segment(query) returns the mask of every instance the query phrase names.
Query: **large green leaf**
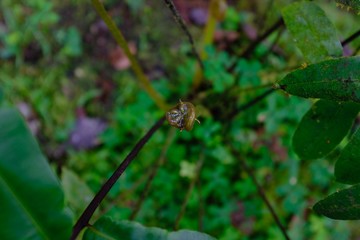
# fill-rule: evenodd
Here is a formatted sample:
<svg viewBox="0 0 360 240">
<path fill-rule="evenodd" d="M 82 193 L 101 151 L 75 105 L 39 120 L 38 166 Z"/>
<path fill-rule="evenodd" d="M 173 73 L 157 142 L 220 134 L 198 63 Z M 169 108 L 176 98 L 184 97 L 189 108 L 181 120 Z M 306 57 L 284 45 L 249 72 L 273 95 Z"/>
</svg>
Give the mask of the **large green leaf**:
<svg viewBox="0 0 360 240">
<path fill-rule="evenodd" d="M 336 30 L 321 8 L 319 8 L 314 2 L 296 2 L 284 8 L 282 13 L 285 23 L 297 46 L 302 52 L 306 60 L 313 63 L 324 60 L 324 57 L 338 57 L 342 56 L 342 46 L 336 34 Z"/>
<path fill-rule="evenodd" d="M 360 102 L 360 56 L 355 57 L 339 58 L 325 61 L 310 65 L 303 69 L 299 69 L 292 72 L 279 81 L 277 86 L 290 94 L 307 98 L 320 98 L 337 101 L 349 101 Z"/>
<path fill-rule="evenodd" d="M 40 151 L 39 147 L 20 116 L 17 111 L 10 109 L 0 110 L 0 216 L 0 239 L 57 239 L 61 240 L 69 238 L 72 227 L 72 220 L 68 210 L 64 209 L 64 196 L 57 179 L 46 160 Z"/>
<path fill-rule="evenodd" d="M 308 112 L 302 119 L 293 138 L 293 145 L 296 152 L 302 159 L 314 159 L 322 157 L 327 154 L 339 144 L 348 131 L 356 115 L 357 111 L 353 108 L 344 104 L 339 104 L 335 102 L 324 101 L 318 101 Z M 303 53 L 308 62 L 314 63 L 328 59 L 330 57 L 340 57 L 342 54 L 342 47 L 336 35 L 336 30 L 327 17 L 322 9 L 312 2 L 296 2 L 283 9 L 283 16 L 286 24 L 297 46 Z M 344 120 L 345 125 L 340 122 Z M 341 126 L 338 128 L 339 122 Z"/>
<path fill-rule="evenodd" d="M 360 104 L 354 103 L 340 103 L 324 100 L 318 100 L 304 116 L 297 128 L 293 137 L 293 147 L 296 153 L 303 159 L 309 160 L 319 158 L 326 155 L 337 146 L 346 135 L 351 127 L 356 116 L 360 109 Z"/>
<path fill-rule="evenodd" d="M 169 232 L 163 229 L 158 228 L 154 227 L 145 227 L 139 223 L 126 221 L 116 221 L 106 216 L 101 218 L 91 227 L 87 229 L 84 235 L 84 240 L 101 240 L 105 239 L 110 240 L 172 240 L 214 240 L 216 239 L 206 234 L 194 231 L 186 230 L 182 230 L 174 232 Z"/>
<path fill-rule="evenodd" d="M 335 176 L 337 181 L 342 183 L 353 184 L 360 183 L 360 130 L 356 130 L 358 131 L 353 135 L 351 140 L 343 150 L 338 160 L 335 165 Z"/>
<path fill-rule="evenodd" d="M 355 220 L 360 219 L 360 185 L 355 185 L 350 188 L 339 191 L 316 203 L 313 209 L 318 213 L 333 219 L 346 220 Z"/>
</svg>

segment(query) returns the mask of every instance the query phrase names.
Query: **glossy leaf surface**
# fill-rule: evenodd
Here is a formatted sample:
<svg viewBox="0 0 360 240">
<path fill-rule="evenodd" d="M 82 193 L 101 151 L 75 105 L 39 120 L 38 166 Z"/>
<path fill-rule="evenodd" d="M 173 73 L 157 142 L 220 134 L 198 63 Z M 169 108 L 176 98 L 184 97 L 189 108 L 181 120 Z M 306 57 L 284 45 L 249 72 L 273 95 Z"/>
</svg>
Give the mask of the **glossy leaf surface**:
<svg viewBox="0 0 360 240">
<path fill-rule="evenodd" d="M 338 37 L 337 37 L 335 28 L 325 14 L 325 12 L 313 2 L 296 2 L 284 8 L 282 14 L 286 25 L 296 45 L 302 52 L 307 62 L 311 62 L 314 63 L 323 60 L 323 56 L 330 57 L 340 57 L 342 54 L 342 47 Z"/>
<path fill-rule="evenodd" d="M 300 158 L 307 160 L 320 158 L 326 155 L 337 146 L 346 135 L 351 127 L 356 116 L 360 109 L 360 105 L 355 103 L 340 103 L 324 100 L 318 100 L 304 116 L 297 128 L 293 137 L 293 148 Z"/>
<path fill-rule="evenodd" d="M 135 222 L 125 221 L 116 221 L 108 217 L 102 217 L 91 227 L 87 229 L 84 235 L 84 240 L 101 240 L 105 239 L 124 240 L 185 240 L 214 240 L 216 239 L 206 234 L 194 231 L 186 230 L 182 230 L 174 232 L 169 232 L 163 229 L 158 228 L 154 227 L 146 227 L 140 224 Z"/>
<path fill-rule="evenodd" d="M 352 136 L 352 138 L 345 148 L 343 149 L 339 158 L 335 165 L 335 176 L 337 181 L 348 184 L 355 184 L 360 182 L 360 130 L 356 130 L 358 131 Z"/>
<path fill-rule="evenodd" d="M 35 140 L 21 117 L 17 111 L 10 109 L 0 110 L 0 204 L 1 208 L 0 213 L 0 239 L 68 239 L 70 235 L 72 227 L 72 220 L 69 213 L 64 207 L 64 196 L 59 184 L 58 180 L 52 171 L 47 161 L 42 154 Z"/>
<path fill-rule="evenodd" d="M 278 87 L 290 94 L 307 98 L 319 98 L 337 101 L 347 101 L 360 102 L 360 56 L 355 57 L 341 58 L 329 60 L 310 65 L 303 69 L 296 70 L 290 73 L 278 82 Z"/>
<path fill-rule="evenodd" d="M 360 219 L 360 207 L 359 209 L 360 201 L 360 185 L 356 185 L 347 189 L 341 190 L 331 195 L 315 204 L 313 208 L 315 212 L 333 219 L 344 220 L 355 220 Z"/>
</svg>

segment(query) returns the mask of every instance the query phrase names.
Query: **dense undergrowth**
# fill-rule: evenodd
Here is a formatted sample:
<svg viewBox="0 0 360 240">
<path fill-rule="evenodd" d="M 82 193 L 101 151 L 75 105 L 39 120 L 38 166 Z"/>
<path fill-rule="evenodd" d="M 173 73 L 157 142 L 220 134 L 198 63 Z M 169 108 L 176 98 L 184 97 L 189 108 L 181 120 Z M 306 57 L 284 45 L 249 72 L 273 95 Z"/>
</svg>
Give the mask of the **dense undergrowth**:
<svg viewBox="0 0 360 240">
<path fill-rule="evenodd" d="M 258 44 L 248 56 L 238 58 L 250 44 L 276 22 L 280 16 L 280 9 L 292 1 L 231 1 L 216 20 L 218 24 L 214 39 L 206 46 L 201 46 L 204 28 L 200 13 L 193 13 L 194 9 L 207 12 L 208 1 L 175 1 L 186 21 L 196 16 L 200 19 L 186 22 L 203 56 L 204 71 L 201 86 L 191 95 L 197 63 L 186 36 L 172 19 L 172 15 L 162 1 L 106 1 L 105 5 L 113 19 L 124 34 L 130 47 L 154 87 L 170 105 L 175 105 L 186 96 L 196 104 L 201 124 L 196 124 L 191 132 L 174 130 L 165 124 L 151 139 L 112 189 L 93 217 L 94 221 L 105 213 L 113 218 L 135 220 L 145 225 L 169 229 L 191 229 L 207 233 L 220 239 L 281 239 L 282 234 L 242 164 L 244 160 L 255 176 L 292 239 L 353 239 L 360 236 L 355 223 L 332 220 L 315 214 L 311 209 L 316 202 L 343 186 L 333 181 L 333 166 L 339 150 L 315 161 L 303 161 L 296 156 L 291 146 L 291 139 L 299 122 L 311 105 L 312 101 L 291 96 L 279 91 L 270 94 L 261 101 L 236 115 L 231 113 L 268 89 L 277 81 L 306 61 L 283 25 Z M 156 106 L 149 95 L 143 90 L 129 67 L 127 58 L 115 42 L 104 24 L 87 1 L 64 1 L 51 3 L 44 0 L 28 0 L 24 5 L 17 1 L 1 0 L 0 51 L 1 62 L 0 75 L 0 100 L 2 106 L 16 106 L 21 111 L 61 181 L 67 203 L 77 219 L 98 190 L 139 139 L 164 112 Z M 339 38 L 344 39 L 358 29 L 359 16 L 348 14 L 327 1 L 317 1 L 337 28 Z M 355 39 L 343 51 L 353 55 L 360 42 Z M 141 197 L 152 172 L 156 168 L 147 197 Z M 227 71 L 234 64 L 233 72 Z"/>
</svg>

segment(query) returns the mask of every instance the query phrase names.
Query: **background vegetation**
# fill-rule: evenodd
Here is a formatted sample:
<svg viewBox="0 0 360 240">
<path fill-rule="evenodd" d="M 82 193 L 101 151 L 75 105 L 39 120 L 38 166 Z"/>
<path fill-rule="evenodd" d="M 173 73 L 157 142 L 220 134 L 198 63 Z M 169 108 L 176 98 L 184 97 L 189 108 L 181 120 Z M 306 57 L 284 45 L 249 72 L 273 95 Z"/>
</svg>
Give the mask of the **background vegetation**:
<svg viewBox="0 0 360 240">
<path fill-rule="evenodd" d="M 171 12 L 163 1 L 104 1 L 109 14 L 124 35 L 127 44 L 154 88 L 170 106 L 175 106 L 179 100 L 192 101 L 196 106 L 201 124 L 196 124 L 191 132 L 177 130 L 166 124 L 159 129 L 116 183 L 93 216 L 91 224 L 105 214 L 114 219 L 126 219 L 167 230 L 188 229 L 204 232 L 218 239 L 280 239 L 284 236 L 264 200 L 264 193 L 291 239 L 356 239 L 360 237 L 358 222 L 333 220 L 316 214 L 312 209 L 315 203 L 346 185 L 336 182 L 333 175 L 335 161 L 357 126 L 358 118 L 349 134 L 334 151 L 315 160 L 295 154 L 291 139 L 299 123 L 314 101 L 289 95 L 281 91 L 272 91 L 272 85 L 291 71 L 300 68 L 303 63 L 314 63 L 325 59 L 321 53 L 315 53 L 316 60 L 307 58 L 307 53 L 292 40 L 297 36 L 285 27 L 281 11 L 293 1 L 282 0 L 248 1 L 210 1 L 217 6 L 212 8 L 209 1 L 174 1 L 194 40 L 203 64 L 201 68 L 186 35 L 174 20 Z M 16 106 L 23 116 L 60 181 L 73 225 L 97 192 L 137 142 L 164 113 L 131 69 L 129 60 L 89 1 L 2 0 L 0 4 L 0 106 L 5 107 Z M 335 1 L 314 1 L 324 12 L 336 31 L 337 40 L 342 41 L 358 30 L 360 17 L 354 7 L 348 11 L 336 6 Z M 359 55 L 360 38 L 347 42 L 341 53 L 345 56 Z M 318 39 L 310 39 L 308 50 L 312 51 L 311 45 Z M 263 96 L 254 105 L 250 102 L 259 96 Z M 11 112 L 2 114 L 11 120 Z M 340 121 L 334 128 L 344 123 Z"/>
</svg>

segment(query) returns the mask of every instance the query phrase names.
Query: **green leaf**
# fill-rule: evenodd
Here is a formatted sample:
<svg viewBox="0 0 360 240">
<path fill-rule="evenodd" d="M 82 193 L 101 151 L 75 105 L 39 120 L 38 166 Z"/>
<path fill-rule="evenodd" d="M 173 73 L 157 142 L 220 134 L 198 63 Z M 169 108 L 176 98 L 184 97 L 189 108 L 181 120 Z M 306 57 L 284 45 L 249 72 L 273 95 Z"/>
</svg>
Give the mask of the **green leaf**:
<svg viewBox="0 0 360 240">
<path fill-rule="evenodd" d="M 360 102 L 360 56 L 355 57 L 341 58 L 325 61 L 315 64 L 310 65 L 303 69 L 299 69 L 292 72 L 279 81 L 277 87 L 282 89 L 288 93 L 298 96 L 308 98 L 320 98 L 337 101 L 349 101 Z"/>
<path fill-rule="evenodd" d="M 154 227 L 145 227 L 139 223 L 127 221 L 116 221 L 106 216 L 101 218 L 92 226 L 87 229 L 84 235 L 84 240 L 100 240 L 104 239 L 111 240 L 109 239 L 117 240 L 115 239 L 128 240 L 191 240 L 214 240 L 216 239 L 206 234 L 194 231 L 186 230 L 182 230 L 174 232 L 167 232 L 166 230 Z"/>
<path fill-rule="evenodd" d="M 0 215 L 0 239 L 68 239 L 70 235 L 72 227 L 72 220 L 68 211 L 64 207 L 64 196 L 57 179 L 46 160 L 40 151 L 39 147 L 29 131 L 20 115 L 15 110 L 9 109 L 4 109 L 0 111 L 0 124 L 1 128 L 0 135 L 0 204 L 1 208 Z"/>
<path fill-rule="evenodd" d="M 360 105 L 355 103 L 340 103 L 324 100 L 318 100 L 304 116 L 297 128 L 293 137 L 293 148 L 300 158 L 308 160 L 323 157 L 336 147 L 347 134 L 353 123 L 360 109 Z"/>
<path fill-rule="evenodd" d="M 328 57 L 341 57 L 343 52 L 341 44 L 336 34 L 336 30 L 335 28 L 325 14 L 323 10 L 314 3 L 310 2 L 296 2 L 284 8 L 282 13 L 285 23 L 293 38 L 297 46 L 302 52 L 306 60 L 313 63 L 324 60 Z"/>
<path fill-rule="evenodd" d="M 84 181 L 77 176 L 74 172 L 66 168 L 62 168 L 62 174 L 61 179 L 66 201 L 71 209 L 77 217 L 80 216 L 88 204 L 90 203 L 94 196 L 94 194 Z"/>
<path fill-rule="evenodd" d="M 343 149 L 339 158 L 335 165 L 335 176 L 337 181 L 348 184 L 355 184 L 360 182 L 360 173 L 359 175 L 360 169 L 360 131 L 359 129 L 353 134 L 352 138 L 345 148 Z"/>
<path fill-rule="evenodd" d="M 204 77 L 212 83 L 214 91 L 220 93 L 224 91 L 233 85 L 235 81 L 235 77 L 226 70 L 229 66 L 228 66 L 231 62 L 229 55 L 225 52 L 216 52 L 214 48 L 208 48 L 207 50 L 208 58 L 204 62 Z"/>
<path fill-rule="evenodd" d="M 72 57 L 80 56 L 82 52 L 82 43 L 81 36 L 78 30 L 74 27 L 70 27 L 67 31 L 63 49 L 61 51 L 66 55 Z"/>
<path fill-rule="evenodd" d="M 355 185 L 349 188 L 339 191 L 316 203 L 313 209 L 316 213 L 326 216 L 333 219 L 344 220 L 355 220 L 360 219 L 360 185 Z"/>
</svg>

